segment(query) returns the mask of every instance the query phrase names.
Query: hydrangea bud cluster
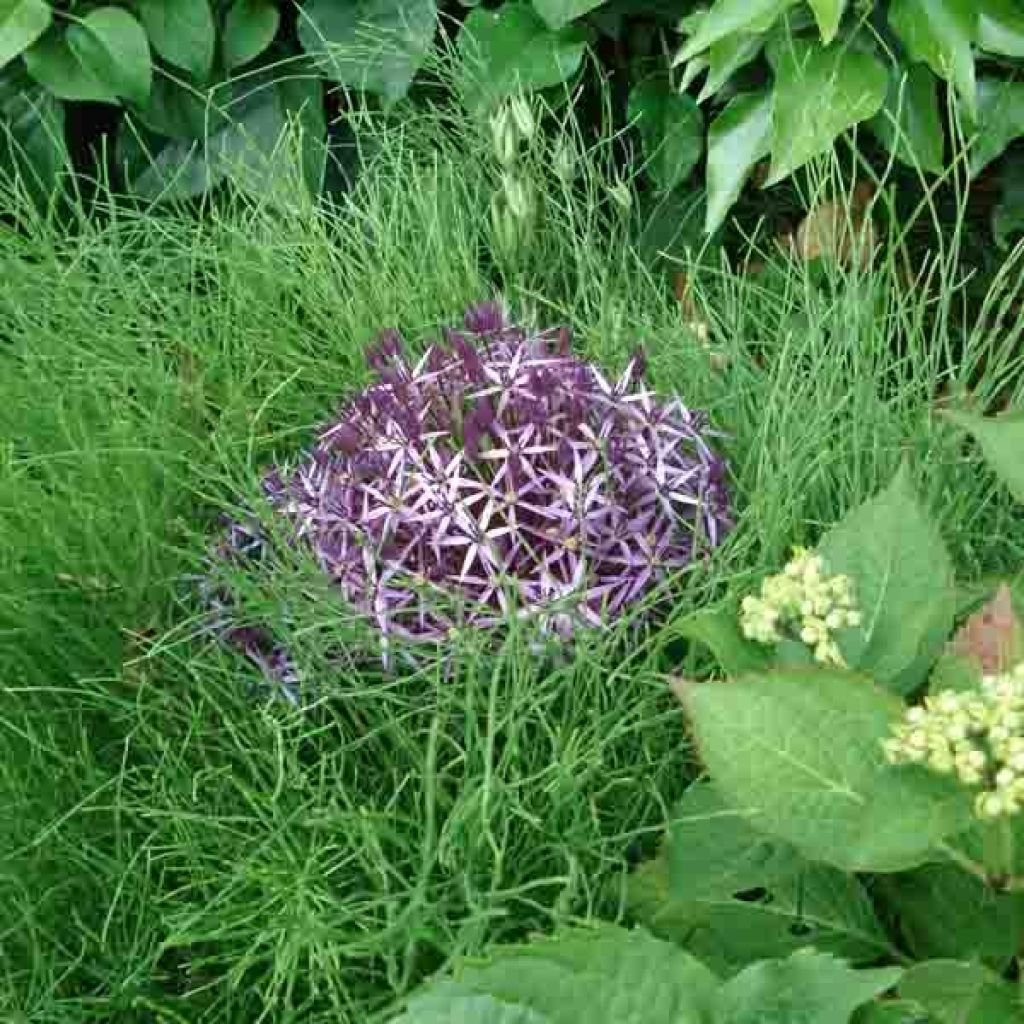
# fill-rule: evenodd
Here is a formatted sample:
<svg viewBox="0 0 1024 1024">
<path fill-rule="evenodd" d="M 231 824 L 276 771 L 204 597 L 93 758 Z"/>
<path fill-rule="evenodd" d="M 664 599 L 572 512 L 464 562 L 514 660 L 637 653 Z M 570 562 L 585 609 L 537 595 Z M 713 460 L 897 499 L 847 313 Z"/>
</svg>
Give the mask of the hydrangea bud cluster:
<svg viewBox="0 0 1024 1024">
<path fill-rule="evenodd" d="M 579 627 L 603 627 L 629 612 L 663 580 L 718 543 L 731 525 L 724 464 L 707 443 L 705 417 L 674 398 L 661 401 L 643 381 L 644 358 L 635 356 L 617 381 L 571 354 L 568 330 L 537 331 L 510 323 L 496 303 L 470 308 L 461 330 L 445 330 L 445 342 L 430 346 L 419 359 L 409 358 L 396 331 L 385 332 L 370 360 L 378 378 L 321 431 L 310 453 L 294 465 L 270 472 L 264 484 L 269 503 L 296 541 L 307 546 L 348 605 L 377 627 L 385 653 L 398 642 L 444 644 L 457 629 L 493 627 L 515 616 L 538 623 L 541 631 L 567 640 Z M 223 557 L 251 553 L 260 540 L 252 530 L 235 528 Z"/>
<path fill-rule="evenodd" d="M 965 692 L 945 690 L 925 698 L 922 706 L 910 707 L 883 745 L 887 759 L 894 764 L 918 763 L 940 774 L 953 775 L 966 786 L 979 789 L 975 802 L 976 815 L 985 820 L 1016 814 L 1024 805 L 1024 666 L 1023 662 L 1009 673 L 984 677 L 979 691 Z"/>
<path fill-rule="evenodd" d="M 745 637 L 767 645 L 775 644 L 786 638 L 798 639 L 812 649 L 815 658 L 818 662 L 840 665 L 845 664 L 834 636 L 839 629 L 859 626 L 862 618 L 855 605 L 852 581 L 845 575 L 826 576 L 821 557 L 803 548 L 797 547 L 783 572 L 764 579 L 759 596 L 749 595 L 743 599 L 741 607 L 741 628 Z"/>
</svg>

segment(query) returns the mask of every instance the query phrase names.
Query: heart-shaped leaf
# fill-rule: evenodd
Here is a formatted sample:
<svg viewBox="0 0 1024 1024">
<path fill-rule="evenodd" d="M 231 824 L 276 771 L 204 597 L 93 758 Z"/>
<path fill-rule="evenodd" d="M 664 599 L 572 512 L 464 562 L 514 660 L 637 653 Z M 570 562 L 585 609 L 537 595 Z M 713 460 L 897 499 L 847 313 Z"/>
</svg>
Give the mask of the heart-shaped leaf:
<svg viewBox="0 0 1024 1024">
<path fill-rule="evenodd" d="M 629 97 L 629 117 L 636 125 L 642 138 L 645 158 L 644 169 L 661 189 L 670 190 L 685 181 L 695 166 L 703 150 L 703 117 L 697 104 L 690 96 L 679 94 L 665 83 L 653 79 L 636 85 Z"/>
<path fill-rule="evenodd" d="M 879 890 L 887 906 L 896 912 L 902 937 L 915 957 L 921 960 L 932 958 L 948 958 L 985 961 L 997 970 L 1003 970 L 1018 950 L 1024 928 L 1024 895 L 1017 893 L 996 893 L 976 877 L 951 864 L 930 864 L 909 872 L 877 879 Z"/>
<path fill-rule="evenodd" d="M 723 985 L 715 1001 L 714 1024 L 809 1024 L 847 1024 L 854 1010 L 897 984 L 904 972 L 898 968 L 855 971 L 843 962 L 828 954 L 806 949 L 795 953 L 785 960 L 769 961 L 752 965 Z"/>
<path fill-rule="evenodd" d="M 532 0 L 533 7 L 544 21 L 547 26 L 553 30 L 558 30 L 562 28 L 603 4 L 606 0 Z"/>
<path fill-rule="evenodd" d="M 772 168 L 767 184 L 777 183 L 813 158 L 828 151 L 837 137 L 852 126 L 875 115 L 884 102 L 888 86 L 887 70 L 875 56 L 837 42 L 827 48 L 795 39 L 781 45 L 775 52 L 775 90 L 772 117 Z"/>
<path fill-rule="evenodd" d="M 58 187 L 60 173 L 68 167 L 68 156 L 64 139 L 63 107 L 53 96 L 38 86 L 16 77 L 9 82 L 0 82 L 0 172 L 7 181 L 18 182 L 41 209 L 53 199 Z"/>
<path fill-rule="evenodd" d="M 103 7 L 92 11 L 68 29 L 67 36 L 68 45 L 83 68 L 113 94 L 140 105 L 145 104 L 151 88 L 152 67 L 146 31 L 125 8 Z"/>
<path fill-rule="evenodd" d="M 733 98 L 721 113 L 711 123 L 708 134 L 707 178 L 708 197 L 705 230 L 709 233 L 717 229 L 738 197 L 753 167 L 768 154 L 770 148 L 772 99 L 769 93 L 743 93 Z"/>
<path fill-rule="evenodd" d="M 1018 999 L 1016 987 L 982 965 L 952 960 L 933 960 L 913 966 L 907 971 L 899 985 L 899 995 L 918 1004 L 930 1015 L 928 1019 L 936 1024 L 1023 1024 L 1024 1012 Z"/>
<path fill-rule="evenodd" d="M 1005 151 L 1013 140 L 1024 135 L 1024 82 L 985 78 L 978 83 L 978 120 L 977 135 L 973 141 L 971 149 L 971 174 L 976 175 Z"/>
<path fill-rule="evenodd" d="M 248 64 L 266 50 L 272 43 L 277 33 L 280 21 L 280 12 L 273 0 L 236 0 L 229 9 L 225 20 L 222 43 L 222 51 L 225 64 L 230 70 Z"/>
<path fill-rule="evenodd" d="M 643 933 L 605 926 L 585 931 L 567 932 L 526 945 L 493 948 L 485 959 L 457 966 L 454 977 L 430 984 L 410 999 L 407 1010 L 391 1024 L 576 1024 L 620 1024 L 625 1021 L 643 1020 L 645 1024 L 707 1024 L 718 981 L 711 972 L 683 950 Z"/>
<path fill-rule="evenodd" d="M 982 50 L 1015 58 L 1024 57 L 1024 8 L 1015 0 L 978 0 L 978 43 Z"/>
<path fill-rule="evenodd" d="M 118 95 L 111 85 L 93 75 L 81 62 L 69 45 L 66 37 L 57 32 L 46 34 L 24 53 L 23 58 L 29 75 L 57 98 L 63 100 L 101 102 L 114 104 L 119 101 Z"/>
<path fill-rule="evenodd" d="M 211 68 L 215 49 L 216 31 L 209 0 L 139 0 L 138 8 L 140 17 L 155 51 L 167 62 L 188 72 L 199 80 L 205 79 Z"/>
<path fill-rule="evenodd" d="M 485 109 L 519 90 L 531 91 L 556 86 L 568 80 L 579 68 L 587 43 L 587 35 L 577 27 L 569 27 L 556 32 L 551 31 L 533 9 L 526 4 L 511 2 L 494 9 L 475 8 L 465 21 L 458 43 L 466 77 L 465 90 L 466 102 L 477 109 Z"/>
<path fill-rule="evenodd" d="M 863 626 L 840 635 L 839 642 L 848 664 L 865 672 L 897 693 L 908 693 L 923 681 L 952 631 L 955 607 L 952 563 L 936 526 L 919 505 L 905 470 L 900 470 L 890 487 L 851 512 L 822 538 L 818 548 L 829 574 L 845 574 L 852 579 Z"/>
<path fill-rule="evenodd" d="M 2 68 L 38 40 L 50 25 L 52 18 L 51 7 L 43 0 L 0 0 L 0 68 Z"/>
<path fill-rule="evenodd" d="M 969 432 L 977 442 L 987 462 L 1007 486 L 1019 502 L 1024 503 L 1024 412 L 1015 412 L 992 418 L 984 417 L 965 411 L 955 410 L 947 413 L 950 420 Z"/>
<path fill-rule="evenodd" d="M 737 32 L 764 33 L 771 27 L 783 12 L 794 5 L 798 0 L 718 0 L 708 12 L 699 15 L 694 22 L 694 29 L 679 54 L 679 61 L 689 60 L 720 40 Z"/>
<path fill-rule="evenodd" d="M 298 35 L 304 50 L 313 57 L 322 73 L 338 83 L 381 95 L 392 102 L 407 94 L 414 77 L 427 55 L 436 30 L 437 12 L 435 0 L 355 0 L 341 4 L 335 0 L 308 0 L 299 11 Z"/>
<path fill-rule="evenodd" d="M 905 67 L 893 64 L 889 72 L 889 84 L 883 108 L 870 123 L 872 131 L 890 153 L 906 165 L 936 174 L 942 173 L 944 166 L 944 137 L 939 103 L 938 80 L 924 64 L 916 64 Z"/>
<path fill-rule="evenodd" d="M 760 830 L 791 843 L 806 856 L 851 871 L 898 871 L 927 862 L 937 842 L 968 827 L 972 821 L 970 795 L 953 781 L 918 768 L 888 765 L 881 746 L 902 714 L 903 703 L 862 676 L 833 669 L 778 671 L 727 682 L 687 685 L 683 697 L 701 754 L 715 787 L 728 802 L 751 813 Z"/>
<path fill-rule="evenodd" d="M 889 24 L 900 39 L 912 60 L 927 63 L 934 73 L 954 85 L 969 114 L 973 116 L 976 110 L 975 66 L 972 45 L 977 35 L 978 21 L 977 0 L 892 0 L 889 11 Z"/>
<path fill-rule="evenodd" d="M 1024 232 L 1024 160 L 1018 155 L 1016 159 L 1007 159 L 1001 170 L 1001 190 L 999 200 L 992 213 L 992 225 L 993 235 L 1001 248 L 1008 248 L 1014 238 Z"/>
<path fill-rule="evenodd" d="M 838 31 L 847 0 L 808 0 L 816 19 L 822 40 L 826 45 L 832 42 Z"/>
</svg>

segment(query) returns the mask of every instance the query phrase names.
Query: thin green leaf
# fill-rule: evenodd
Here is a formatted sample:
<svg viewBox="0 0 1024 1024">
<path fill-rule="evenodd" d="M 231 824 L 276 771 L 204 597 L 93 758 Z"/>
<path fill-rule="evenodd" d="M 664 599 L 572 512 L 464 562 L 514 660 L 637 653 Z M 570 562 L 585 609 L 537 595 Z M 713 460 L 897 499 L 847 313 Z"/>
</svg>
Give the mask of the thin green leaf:
<svg viewBox="0 0 1024 1024">
<path fill-rule="evenodd" d="M 705 230 L 709 233 L 717 229 L 738 197 L 749 174 L 758 161 L 767 156 L 770 149 L 772 96 L 766 93 L 747 93 L 734 97 L 710 125 L 708 136 L 707 178 L 708 196 Z"/>
<path fill-rule="evenodd" d="M 0 0 L 0 69 L 25 51 L 42 36 L 51 23 L 52 13 L 49 4 L 42 0 Z"/>
<path fill-rule="evenodd" d="M 280 20 L 280 12 L 273 0 L 236 0 L 229 9 L 225 20 L 222 44 L 222 52 L 225 64 L 230 70 L 249 63 L 265 51 L 272 43 L 278 31 Z"/>
<path fill-rule="evenodd" d="M 188 72 L 199 80 L 205 79 L 211 68 L 215 50 L 216 32 L 209 0 L 139 0 L 139 14 L 154 49 L 167 62 Z"/>
</svg>

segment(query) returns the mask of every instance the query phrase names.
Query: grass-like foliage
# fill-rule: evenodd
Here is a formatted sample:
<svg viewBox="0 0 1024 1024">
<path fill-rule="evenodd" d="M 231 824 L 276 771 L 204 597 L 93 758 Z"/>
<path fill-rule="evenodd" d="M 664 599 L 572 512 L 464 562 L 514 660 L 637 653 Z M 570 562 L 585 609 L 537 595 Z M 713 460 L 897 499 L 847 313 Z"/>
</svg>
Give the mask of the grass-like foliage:
<svg viewBox="0 0 1024 1024">
<path fill-rule="evenodd" d="M 980 475 L 959 431 L 933 413 L 937 394 L 970 388 L 981 408 L 1006 398 L 1020 374 L 1019 336 L 1004 323 L 1020 273 L 1010 264 L 978 317 L 965 318 L 954 242 L 935 237 L 930 258 L 908 287 L 896 238 L 872 271 L 816 270 L 769 251 L 759 275 L 722 265 L 686 267 L 699 327 L 637 254 L 638 213 L 627 186 L 604 175 L 605 152 L 578 153 L 572 181 L 544 157 L 521 161 L 536 200 L 530 233 L 496 263 L 487 258 L 498 169 L 481 157 L 491 143 L 427 118 L 376 134 L 363 156 L 373 168 L 331 211 L 318 210 L 288 185 L 210 209 L 202 220 L 169 212 L 137 216 L 114 204 L 60 232 L 10 193 L 3 200 L 20 227 L 0 229 L 0 681 L 0 1008 L 35 1021 L 360 1021 L 394 1014 L 399 996 L 454 955 L 575 917 L 620 915 L 629 853 L 654 846 L 668 809 L 692 776 L 692 756 L 663 676 L 682 648 L 684 620 L 704 603 L 750 591 L 753 578 L 887 483 L 908 448 L 918 488 L 964 577 L 1020 562 L 1019 519 L 1007 494 Z M 260 696 L 252 666 L 208 638 L 195 588 L 220 518 L 253 507 L 267 463 L 298 453 L 344 399 L 367 382 L 365 347 L 381 327 L 396 326 L 421 350 L 431 330 L 497 290 L 525 322 L 574 324 L 578 355 L 619 373 L 642 341 L 652 387 L 709 413 L 731 467 L 737 528 L 707 564 L 658 588 L 635 612 L 650 612 L 643 630 L 582 633 L 563 657 L 541 659 L 513 628 L 496 651 L 465 635 L 441 657 L 390 673 L 353 655 L 363 625 L 301 553 L 252 586 L 249 605 L 319 682 L 318 702 L 301 710 Z"/>
</svg>

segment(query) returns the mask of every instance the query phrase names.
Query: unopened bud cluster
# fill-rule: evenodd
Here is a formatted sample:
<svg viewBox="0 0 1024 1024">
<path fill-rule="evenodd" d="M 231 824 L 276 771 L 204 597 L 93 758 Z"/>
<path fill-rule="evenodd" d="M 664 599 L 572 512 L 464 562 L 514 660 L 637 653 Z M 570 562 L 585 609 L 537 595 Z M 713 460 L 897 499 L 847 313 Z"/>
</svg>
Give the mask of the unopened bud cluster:
<svg viewBox="0 0 1024 1024">
<path fill-rule="evenodd" d="M 502 169 L 502 188 L 493 195 L 491 206 L 492 229 L 498 248 L 508 254 L 515 251 L 524 237 L 529 234 L 536 207 L 534 191 L 530 182 L 517 171 L 521 144 L 532 142 L 537 130 L 536 118 L 528 100 L 521 96 L 515 96 L 505 102 L 490 119 L 490 127 L 493 153 Z"/>
<path fill-rule="evenodd" d="M 775 644 L 786 638 L 796 638 L 812 649 L 816 661 L 839 665 L 845 664 L 834 636 L 839 629 L 860 626 L 861 616 L 855 605 L 852 581 L 845 575 L 826 576 L 821 557 L 797 546 L 791 560 L 780 573 L 763 580 L 760 596 L 749 595 L 742 601 L 740 622 L 743 635 L 763 644 Z"/>
<path fill-rule="evenodd" d="M 980 691 L 964 692 L 945 690 L 925 698 L 923 705 L 910 708 L 883 745 L 887 759 L 894 764 L 918 763 L 940 774 L 953 775 L 966 786 L 979 789 L 975 802 L 975 812 L 982 819 L 993 819 L 1017 813 L 1024 805 L 1024 662 L 1008 674 L 984 677 Z"/>
</svg>

